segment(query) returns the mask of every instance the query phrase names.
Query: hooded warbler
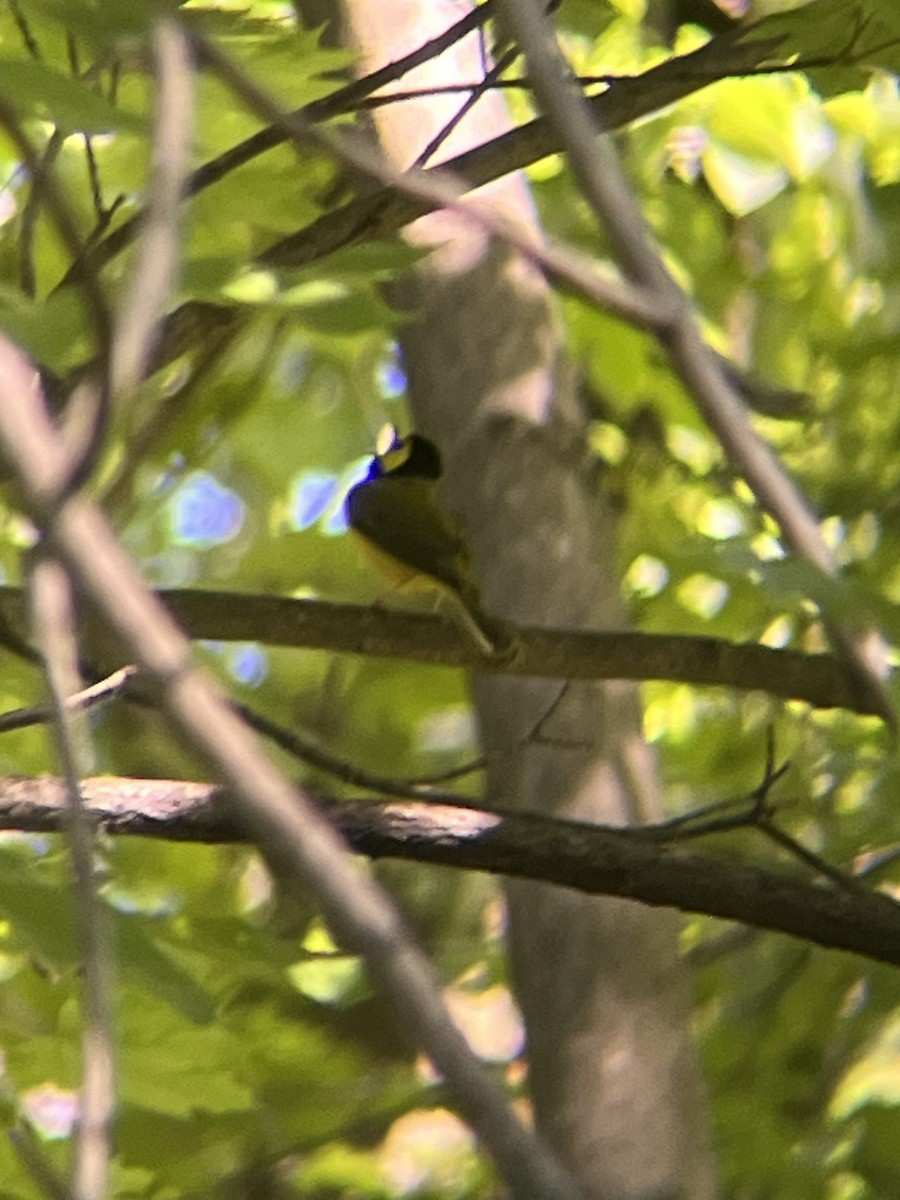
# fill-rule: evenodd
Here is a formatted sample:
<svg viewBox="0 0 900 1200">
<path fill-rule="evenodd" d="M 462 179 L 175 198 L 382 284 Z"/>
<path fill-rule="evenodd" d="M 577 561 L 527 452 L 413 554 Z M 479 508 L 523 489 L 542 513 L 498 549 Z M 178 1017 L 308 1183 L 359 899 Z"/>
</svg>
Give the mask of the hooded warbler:
<svg viewBox="0 0 900 1200">
<path fill-rule="evenodd" d="M 453 519 L 440 507 L 435 486 L 442 473 L 441 455 L 432 441 L 416 433 L 401 437 L 393 426 L 385 426 L 378 435 L 375 453 L 367 475 L 349 491 L 346 501 L 346 520 L 375 567 L 398 587 L 435 588 L 454 597 L 453 615 L 460 619 L 483 653 L 496 656 L 501 643 L 495 623 L 483 613 L 479 594 L 473 579 L 468 549 Z"/>
</svg>

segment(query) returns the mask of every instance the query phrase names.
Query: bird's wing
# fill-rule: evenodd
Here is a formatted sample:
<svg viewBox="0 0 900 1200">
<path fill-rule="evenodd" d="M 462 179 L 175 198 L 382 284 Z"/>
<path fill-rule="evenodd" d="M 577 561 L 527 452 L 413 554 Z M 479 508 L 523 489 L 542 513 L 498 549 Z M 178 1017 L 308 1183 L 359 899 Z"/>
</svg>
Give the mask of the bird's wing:
<svg viewBox="0 0 900 1200">
<path fill-rule="evenodd" d="M 449 588 L 464 595 L 475 590 L 470 577 L 466 548 L 456 528 L 437 503 L 430 482 L 417 479 L 388 477 L 364 482 L 353 488 L 347 497 L 347 513 L 349 526 L 379 549 L 422 574 L 437 580 Z"/>
</svg>

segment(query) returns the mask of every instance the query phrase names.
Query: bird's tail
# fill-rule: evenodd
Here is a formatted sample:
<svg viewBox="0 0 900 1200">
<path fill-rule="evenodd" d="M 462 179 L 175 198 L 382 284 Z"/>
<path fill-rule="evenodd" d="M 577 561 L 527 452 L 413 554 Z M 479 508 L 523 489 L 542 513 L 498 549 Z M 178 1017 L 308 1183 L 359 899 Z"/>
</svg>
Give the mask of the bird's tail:
<svg viewBox="0 0 900 1200">
<path fill-rule="evenodd" d="M 442 591 L 448 612 L 478 647 L 481 653 L 493 659 L 507 657 L 514 648 L 514 642 L 509 631 L 501 622 L 485 613 L 476 587 L 468 582 L 454 591 Z"/>
</svg>

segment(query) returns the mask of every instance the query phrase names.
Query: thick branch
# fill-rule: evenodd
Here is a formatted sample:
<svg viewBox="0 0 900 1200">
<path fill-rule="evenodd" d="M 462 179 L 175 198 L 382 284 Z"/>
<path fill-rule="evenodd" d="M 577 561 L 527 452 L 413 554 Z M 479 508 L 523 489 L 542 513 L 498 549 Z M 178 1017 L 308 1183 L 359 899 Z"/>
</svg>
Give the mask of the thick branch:
<svg viewBox="0 0 900 1200">
<path fill-rule="evenodd" d="M 587 103 L 604 129 L 613 131 L 663 109 L 690 94 L 724 78 L 750 73 L 768 59 L 779 45 L 780 37 L 763 38 L 764 22 L 759 23 L 754 40 L 748 39 L 746 29 L 724 34 L 689 54 L 675 57 L 639 75 L 618 77 L 603 93 L 590 97 Z M 395 189 L 387 187 L 353 201 L 270 247 L 261 257 L 261 261 L 281 267 L 306 265 L 347 244 L 385 238 L 437 205 Z M 434 169 L 451 173 L 475 188 L 530 165 L 563 148 L 556 129 L 545 118 L 540 117 L 444 162 Z"/>
<path fill-rule="evenodd" d="M 338 802 L 317 800 L 355 851 L 374 858 L 391 857 L 548 882 L 590 893 L 631 898 L 644 903 L 735 920 L 758 928 L 790 934 L 828 948 L 845 950 L 900 966 L 900 906 L 883 894 L 808 882 L 788 874 L 686 852 L 679 846 L 652 839 L 638 831 L 576 823 L 527 813 L 495 813 L 476 808 L 424 802 Z M 207 843 L 247 840 L 246 826 L 234 813 L 225 793 L 211 784 L 181 781 L 99 778 L 84 781 L 83 792 L 89 809 L 108 833 Z M 0 829 L 55 833 L 61 829 L 65 806 L 64 783 L 57 778 L 28 779 L 0 778 Z"/>
<path fill-rule="evenodd" d="M 639 75 L 617 78 L 604 92 L 589 99 L 590 106 L 605 129 L 617 130 L 721 79 L 751 73 L 769 60 L 783 40 L 773 17 L 717 37 L 691 54 L 675 57 Z M 397 188 L 383 187 L 325 215 L 308 226 L 267 248 L 258 261 L 277 267 L 294 267 L 320 260 L 343 246 L 388 238 L 417 217 L 441 205 Z M 441 164 L 439 170 L 448 171 L 474 188 L 532 164 L 561 149 L 553 128 L 544 118 L 539 118 Z M 155 364 L 158 368 L 202 344 L 213 332 L 240 325 L 243 315 L 240 309 L 191 300 L 172 313 L 165 322 Z M 288 141 L 287 127 L 270 126 L 248 141 L 245 154 L 240 146 L 222 158 L 220 172 L 201 168 L 187 190 L 193 194 L 256 154 Z M 122 249 L 131 236 L 118 230 L 92 250 L 91 263 L 96 270 Z M 333 112 L 324 101 L 297 113 L 313 121 Z M 66 279 L 70 281 L 79 275 L 77 266 Z M 785 71 L 800 68 L 785 62 Z M 771 25 L 773 37 L 765 36 Z"/>
<path fill-rule="evenodd" d="M 195 590 L 170 590 L 157 593 L 193 639 L 259 642 L 272 646 L 307 648 L 408 660 L 517 676 L 568 679 L 668 680 L 698 685 L 764 690 L 774 697 L 800 700 L 821 708 L 840 707 L 867 715 L 875 711 L 871 699 L 838 657 L 748 644 L 736 644 L 715 638 L 616 631 L 559 631 L 543 629 L 517 629 L 518 654 L 511 662 L 485 660 L 454 624 L 435 615 L 273 596 Z M 24 598 L 20 588 L 0 588 L 0 627 L 20 633 L 27 627 Z M 102 622 L 88 639 L 89 656 L 100 667 L 120 666 L 107 622 Z"/>
</svg>

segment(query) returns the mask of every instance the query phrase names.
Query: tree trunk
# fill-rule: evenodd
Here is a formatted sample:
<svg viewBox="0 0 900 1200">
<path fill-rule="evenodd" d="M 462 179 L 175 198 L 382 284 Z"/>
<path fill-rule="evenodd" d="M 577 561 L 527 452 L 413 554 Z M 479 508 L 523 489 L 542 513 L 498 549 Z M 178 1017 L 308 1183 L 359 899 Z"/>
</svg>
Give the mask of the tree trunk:
<svg viewBox="0 0 900 1200">
<path fill-rule="evenodd" d="M 415 427 L 437 441 L 445 458 L 444 498 L 468 533 L 487 610 L 523 624 L 604 629 L 621 625 L 612 518 L 602 506 L 572 369 L 567 365 L 554 300 L 542 276 L 513 252 L 451 212 L 424 217 L 406 231 L 411 242 L 436 247 L 403 287 L 402 304 L 416 315 L 402 335 Z M 629 902 L 589 899 L 553 887 L 522 883 L 508 885 L 511 957 L 515 988 L 527 1026 L 531 1090 L 538 1127 L 594 1200 L 707 1200 L 715 1189 L 702 1088 L 690 1039 L 688 990 L 677 950 L 678 920 L 673 913 L 646 910 Z M 511 680 L 496 676 L 475 681 L 475 696 L 489 767 L 490 799 L 499 804 L 611 823 L 639 822 L 657 810 L 657 783 L 651 755 L 642 739 L 638 697 L 632 685 Z M 362 73 L 397 58 L 455 23 L 465 10 L 457 3 L 346 0 L 346 16 Z M 407 167 L 463 103 L 458 95 L 393 105 L 375 110 L 382 148 L 395 164 Z M 403 79 L 404 90 L 477 79 L 482 69 L 477 36 Z M 441 148 L 437 161 L 499 134 L 510 124 L 498 93 L 488 93 Z M 478 199 L 521 225 L 536 223 L 527 182 L 519 175 L 480 190 Z"/>
</svg>

